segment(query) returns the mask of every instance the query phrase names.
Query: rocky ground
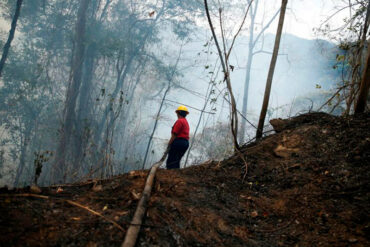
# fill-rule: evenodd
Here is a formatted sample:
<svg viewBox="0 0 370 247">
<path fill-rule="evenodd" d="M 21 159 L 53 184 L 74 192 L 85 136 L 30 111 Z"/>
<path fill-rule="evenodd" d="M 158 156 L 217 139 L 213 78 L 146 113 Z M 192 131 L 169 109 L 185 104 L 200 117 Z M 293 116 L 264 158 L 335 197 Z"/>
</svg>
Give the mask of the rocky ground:
<svg viewBox="0 0 370 247">
<path fill-rule="evenodd" d="M 344 118 L 335 117 L 320 113 L 311 113 L 288 120 L 276 120 L 272 123 L 278 133 L 269 136 L 258 142 L 244 146 L 241 153 L 219 162 L 213 161 L 180 170 L 159 170 L 137 246 L 370 246 L 370 192 L 369 188 L 370 166 L 370 114 Z M 148 171 L 136 171 L 108 180 L 84 182 L 86 183 L 41 188 L 41 194 L 28 188 L 9 190 L 2 188 L 0 194 L 0 246 L 120 246 L 123 240 L 143 188 Z"/>
</svg>

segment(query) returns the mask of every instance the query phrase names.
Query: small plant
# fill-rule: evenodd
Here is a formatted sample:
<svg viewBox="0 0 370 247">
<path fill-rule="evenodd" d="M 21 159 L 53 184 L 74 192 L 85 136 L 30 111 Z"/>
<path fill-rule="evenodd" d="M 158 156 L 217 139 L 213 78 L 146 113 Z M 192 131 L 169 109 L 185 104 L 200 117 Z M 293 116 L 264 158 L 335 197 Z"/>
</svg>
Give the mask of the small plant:
<svg viewBox="0 0 370 247">
<path fill-rule="evenodd" d="M 43 163 L 47 162 L 53 155 L 54 154 L 50 151 L 46 150 L 47 151 L 40 151 L 33 153 L 35 154 L 34 165 L 35 171 L 34 180 L 34 184 L 37 185 L 37 181 L 42 171 Z"/>
</svg>

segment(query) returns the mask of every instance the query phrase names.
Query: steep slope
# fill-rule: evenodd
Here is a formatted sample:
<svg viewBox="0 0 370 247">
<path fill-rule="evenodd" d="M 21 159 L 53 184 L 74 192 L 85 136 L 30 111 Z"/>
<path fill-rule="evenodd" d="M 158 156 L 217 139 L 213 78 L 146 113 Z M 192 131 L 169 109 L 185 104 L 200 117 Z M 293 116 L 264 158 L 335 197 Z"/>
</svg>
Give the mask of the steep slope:
<svg viewBox="0 0 370 247">
<path fill-rule="evenodd" d="M 370 140 L 369 114 L 346 118 L 339 118 L 320 113 L 301 115 L 293 119 L 275 121 L 274 125 L 279 133 L 269 136 L 258 142 L 243 147 L 244 162 L 240 154 L 219 162 L 211 162 L 181 170 L 159 170 L 137 246 L 370 246 L 370 224 L 369 186 Z M 57 187 L 42 188 L 41 198 L 30 197 L 28 188 L 9 191 L 2 189 L 0 196 L 0 242 L 2 246 L 47 245 L 96 246 L 119 246 L 132 216 L 148 171 L 136 171 L 109 180 L 97 181 L 88 181 L 84 184 L 69 185 Z M 96 215 L 66 200 L 71 200 L 102 214 L 105 218 Z M 122 227 L 112 224 L 109 220 L 116 222 Z M 244 175 L 247 163 L 249 172 Z"/>
</svg>

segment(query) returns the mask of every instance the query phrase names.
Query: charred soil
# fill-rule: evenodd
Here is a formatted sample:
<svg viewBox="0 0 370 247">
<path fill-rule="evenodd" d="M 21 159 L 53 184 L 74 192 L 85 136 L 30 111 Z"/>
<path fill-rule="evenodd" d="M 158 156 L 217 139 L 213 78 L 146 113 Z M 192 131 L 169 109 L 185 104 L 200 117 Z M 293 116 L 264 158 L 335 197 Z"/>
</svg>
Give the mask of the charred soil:
<svg viewBox="0 0 370 247">
<path fill-rule="evenodd" d="M 158 170 L 145 219 L 136 246 L 370 246 L 370 206 L 369 173 L 370 153 L 370 114 L 365 114 L 346 118 L 336 117 L 321 113 L 311 113 L 287 120 L 279 120 L 273 124 L 278 133 L 243 147 L 241 153 L 219 162 L 212 161 L 180 170 Z M 134 171 L 108 180 L 88 181 L 84 183 L 41 188 L 42 192 L 36 195 L 28 188 L 9 190 L 3 188 L 0 193 L 0 246 L 120 246 L 130 222 L 145 182 L 148 171 Z"/>
</svg>

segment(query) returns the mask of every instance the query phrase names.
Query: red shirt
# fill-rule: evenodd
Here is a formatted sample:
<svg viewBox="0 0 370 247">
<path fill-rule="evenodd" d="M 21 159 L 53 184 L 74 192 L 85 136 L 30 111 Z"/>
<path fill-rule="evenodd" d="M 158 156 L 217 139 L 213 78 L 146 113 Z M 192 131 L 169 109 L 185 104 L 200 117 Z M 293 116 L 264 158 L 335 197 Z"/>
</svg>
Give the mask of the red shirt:
<svg viewBox="0 0 370 247">
<path fill-rule="evenodd" d="M 186 119 L 187 118 L 179 118 L 175 123 L 172 128 L 171 134 L 172 133 L 176 135 L 176 138 L 183 138 L 189 140 L 189 129 L 190 131 L 189 125 Z"/>
</svg>

